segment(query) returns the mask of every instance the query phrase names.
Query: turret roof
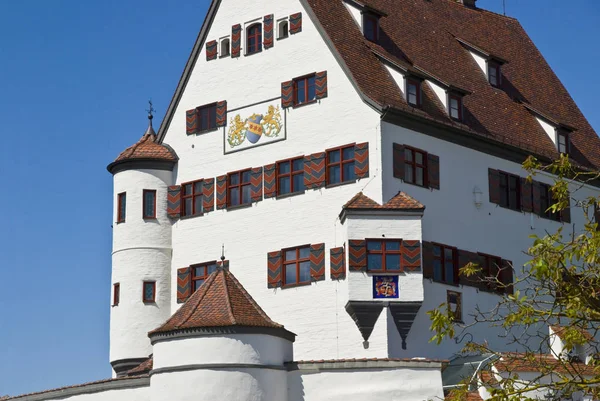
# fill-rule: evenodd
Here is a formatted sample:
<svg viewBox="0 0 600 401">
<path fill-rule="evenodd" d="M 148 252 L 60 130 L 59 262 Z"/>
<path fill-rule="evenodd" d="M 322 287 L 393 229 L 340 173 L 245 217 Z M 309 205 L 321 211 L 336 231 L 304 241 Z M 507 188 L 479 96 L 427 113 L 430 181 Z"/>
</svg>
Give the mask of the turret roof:
<svg viewBox="0 0 600 401">
<path fill-rule="evenodd" d="M 344 211 L 348 209 L 361 210 L 375 209 L 382 210 L 421 210 L 425 208 L 425 206 L 415 199 L 403 192 L 399 192 L 385 204 L 381 205 L 365 195 L 361 191 L 343 206 Z"/>
<path fill-rule="evenodd" d="M 165 333 L 189 329 L 202 328 L 228 327 L 232 326 L 241 327 L 254 327 L 283 329 L 283 326 L 271 320 L 229 270 L 223 268 L 219 268 L 210 275 L 204 283 L 166 323 L 149 333 L 150 336 L 161 333 Z"/>
<path fill-rule="evenodd" d="M 167 146 L 156 142 L 156 135 L 150 126 L 148 130 L 139 141 L 122 152 L 115 161 L 116 162 L 133 159 L 151 159 L 156 160 L 177 161 L 177 157 L 172 149 Z"/>
</svg>

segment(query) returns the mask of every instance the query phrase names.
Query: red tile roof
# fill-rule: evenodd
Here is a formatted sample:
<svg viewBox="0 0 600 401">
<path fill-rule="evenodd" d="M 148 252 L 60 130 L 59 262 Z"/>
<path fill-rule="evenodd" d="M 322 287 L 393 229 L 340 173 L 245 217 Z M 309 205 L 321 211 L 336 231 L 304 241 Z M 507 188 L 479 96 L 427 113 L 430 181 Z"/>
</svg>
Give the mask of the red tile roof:
<svg viewBox="0 0 600 401">
<path fill-rule="evenodd" d="M 228 270 L 220 268 L 210 275 L 205 282 L 165 324 L 148 334 L 151 335 L 176 331 L 186 329 L 216 327 L 241 326 L 250 327 L 283 328 L 283 326 L 272 321 L 233 275 Z"/>
<path fill-rule="evenodd" d="M 310 364 L 329 363 L 359 362 L 380 362 L 378 361 L 387 362 L 431 362 L 448 363 L 448 360 L 435 359 L 423 358 L 362 358 L 356 359 L 353 358 L 349 359 L 341 359 L 319 360 L 306 360 L 294 361 L 291 363 L 304 364 L 312 363 Z"/>
<path fill-rule="evenodd" d="M 143 374 L 149 373 L 152 370 L 153 366 L 153 358 L 151 357 L 136 367 L 128 371 L 127 370 L 126 376 L 137 376 Z"/>
<path fill-rule="evenodd" d="M 462 392 L 457 393 L 455 392 L 450 392 L 445 398 L 446 401 L 483 401 L 483 400 L 479 393 L 475 391 L 471 391 L 473 392 L 467 392 L 466 394 Z"/>
<path fill-rule="evenodd" d="M 403 192 L 398 192 L 398 194 L 381 206 L 376 202 L 362 193 L 360 192 L 344 205 L 342 209 L 366 210 L 370 209 L 385 210 L 408 210 L 412 209 L 417 210 L 421 210 L 426 207 L 410 196 Z"/>
<path fill-rule="evenodd" d="M 550 327 L 559 338 L 563 339 L 563 337 L 566 333 L 565 332 L 567 328 L 562 326 L 556 325 L 551 325 Z M 584 338 L 588 341 L 592 341 L 594 338 L 590 332 L 582 328 L 581 328 L 574 326 L 569 327 L 578 331 L 579 331 L 583 337 Z"/>
<path fill-rule="evenodd" d="M 524 104 L 528 105 L 566 126 L 576 128 L 571 134 L 571 157 L 582 165 L 600 167 L 600 140 L 567 91 L 517 20 L 483 10 L 466 7 L 453 0 L 368 0 L 368 5 L 388 14 L 380 19 L 381 33 L 380 45 L 367 41 L 341 0 L 306 0 L 345 64 L 361 92 L 381 107 L 390 106 L 396 109 L 450 126 L 458 127 L 473 134 L 510 144 L 539 155 L 555 158 L 558 154 L 554 144 Z M 470 92 L 464 98 L 465 124 L 451 121 L 430 87 L 423 84 L 423 107 L 419 110 L 408 105 L 395 82 L 375 52 L 398 64 L 420 70 L 444 83 Z M 502 67 L 503 84 L 501 88 L 494 88 L 459 39 L 507 61 Z"/>
<path fill-rule="evenodd" d="M 168 146 L 156 143 L 156 134 L 146 133 L 138 142 L 121 153 L 117 158 L 114 163 L 127 160 L 138 159 L 146 159 L 172 161 L 177 161 L 177 157 L 172 149 Z"/>
<path fill-rule="evenodd" d="M 569 362 L 565 360 L 560 360 L 549 354 L 536 354 L 514 353 L 502 354 L 502 358 L 494 363 L 494 367 L 500 372 L 539 372 L 545 374 L 549 374 L 553 372 L 557 372 L 563 374 L 591 376 L 597 375 L 600 371 L 600 367 L 596 368 L 581 362 Z"/>
</svg>

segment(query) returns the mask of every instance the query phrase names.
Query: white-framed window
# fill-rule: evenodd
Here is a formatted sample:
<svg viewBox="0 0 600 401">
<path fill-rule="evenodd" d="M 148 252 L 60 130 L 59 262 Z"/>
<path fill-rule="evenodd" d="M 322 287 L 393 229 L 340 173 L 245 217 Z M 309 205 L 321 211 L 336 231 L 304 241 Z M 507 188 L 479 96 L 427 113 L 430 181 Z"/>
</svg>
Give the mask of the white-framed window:
<svg viewBox="0 0 600 401">
<path fill-rule="evenodd" d="M 230 43 L 230 39 L 227 35 L 227 37 L 221 38 L 219 42 L 219 56 L 221 57 L 225 57 L 230 56 L 230 50 L 231 48 Z"/>
<path fill-rule="evenodd" d="M 288 18 L 284 18 L 277 21 L 277 40 L 284 39 L 288 37 L 289 37 L 289 23 Z"/>
</svg>

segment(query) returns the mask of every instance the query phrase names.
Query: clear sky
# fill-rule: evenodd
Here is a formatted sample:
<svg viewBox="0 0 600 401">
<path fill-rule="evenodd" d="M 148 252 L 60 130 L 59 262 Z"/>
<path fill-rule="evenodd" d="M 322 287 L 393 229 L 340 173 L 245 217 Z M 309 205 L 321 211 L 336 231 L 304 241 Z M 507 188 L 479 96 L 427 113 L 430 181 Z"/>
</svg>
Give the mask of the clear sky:
<svg viewBox="0 0 600 401">
<path fill-rule="evenodd" d="M 16 394 L 107 378 L 111 373 L 108 359 L 110 298 L 112 178 L 105 168 L 120 152 L 138 140 L 145 130 L 147 101 L 151 97 L 157 110 L 156 129 L 162 119 L 208 8 L 209 0 L 88 0 L 0 0 L 0 114 L 2 143 L 0 147 L 0 182 L 3 186 L 0 204 L 0 394 Z M 596 0 L 506 0 L 507 15 L 518 18 L 596 130 L 600 131 L 597 97 L 600 92 L 600 76 L 597 71 L 600 63 L 600 3 Z M 502 0 L 478 0 L 481 7 L 502 13 Z"/>
</svg>

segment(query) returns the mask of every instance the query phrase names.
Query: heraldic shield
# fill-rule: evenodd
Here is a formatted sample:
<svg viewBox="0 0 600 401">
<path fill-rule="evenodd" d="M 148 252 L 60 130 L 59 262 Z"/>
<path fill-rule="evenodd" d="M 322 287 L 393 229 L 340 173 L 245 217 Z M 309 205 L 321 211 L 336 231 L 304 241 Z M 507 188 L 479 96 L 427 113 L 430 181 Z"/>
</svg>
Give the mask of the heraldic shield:
<svg viewBox="0 0 600 401">
<path fill-rule="evenodd" d="M 263 119 L 263 115 L 259 114 L 254 114 L 247 119 L 247 124 L 246 137 L 250 143 L 256 144 L 261 138 L 263 133 L 263 127 L 261 123 L 262 119 Z"/>
</svg>

